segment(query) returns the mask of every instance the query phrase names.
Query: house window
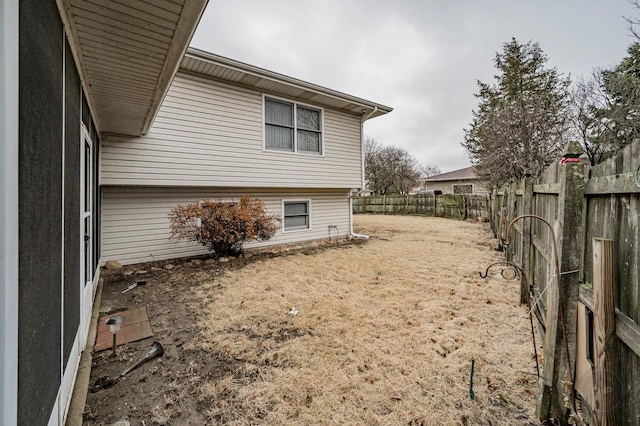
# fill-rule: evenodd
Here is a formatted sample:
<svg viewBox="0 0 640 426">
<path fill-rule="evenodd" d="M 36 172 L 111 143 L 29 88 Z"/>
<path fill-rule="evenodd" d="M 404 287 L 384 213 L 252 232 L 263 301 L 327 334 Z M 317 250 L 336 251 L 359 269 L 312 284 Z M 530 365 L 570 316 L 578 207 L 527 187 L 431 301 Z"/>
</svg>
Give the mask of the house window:
<svg viewBox="0 0 640 426">
<path fill-rule="evenodd" d="M 454 184 L 453 187 L 453 193 L 456 194 L 473 194 L 473 185 L 471 184 Z"/>
<path fill-rule="evenodd" d="M 283 215 L 284 231 L 288 231 L 306 229 L 310 228 L 310 201 L 283 201 Z"/>
<path fill-rule="evenodd" d="M 322 117 L 320 109 L 316 109 L 290 102 L 265 97 L 265 148 L 269 150 L 318 154 L 322 154 Z"/>
</svg>

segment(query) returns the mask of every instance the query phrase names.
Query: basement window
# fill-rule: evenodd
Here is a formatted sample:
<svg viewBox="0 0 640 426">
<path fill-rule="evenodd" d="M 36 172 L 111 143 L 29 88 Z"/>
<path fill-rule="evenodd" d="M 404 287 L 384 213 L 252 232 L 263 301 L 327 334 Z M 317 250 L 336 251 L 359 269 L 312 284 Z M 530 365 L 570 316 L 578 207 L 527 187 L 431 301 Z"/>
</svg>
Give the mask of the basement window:
<svg viewBox="0 0 640 426">
<path fill-rule="evenodd" d="M 283 201 L 283 216 L 284 232 L 288 231 L 310 229 L 310 201 L 306 200 L 304 201 Z"/>
</svg>

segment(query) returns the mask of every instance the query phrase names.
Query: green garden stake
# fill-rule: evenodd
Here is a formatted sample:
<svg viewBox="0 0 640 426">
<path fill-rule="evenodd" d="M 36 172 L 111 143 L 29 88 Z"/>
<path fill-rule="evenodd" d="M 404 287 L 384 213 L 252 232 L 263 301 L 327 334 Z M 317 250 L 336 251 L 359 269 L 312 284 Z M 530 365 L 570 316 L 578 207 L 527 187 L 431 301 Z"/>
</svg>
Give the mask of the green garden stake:
<svg viewBox="0 0 640 426">
<path fill-rule="evenodd" d="M 469 389 L 470 399 L 473 400 L 475 399 L 475 396 L 473 388 L 473 384 L 474 368 L 475 361 L 476 360 L 472 359 L 471 369 L 470 380 L 470 387 Z"/>
</svg>

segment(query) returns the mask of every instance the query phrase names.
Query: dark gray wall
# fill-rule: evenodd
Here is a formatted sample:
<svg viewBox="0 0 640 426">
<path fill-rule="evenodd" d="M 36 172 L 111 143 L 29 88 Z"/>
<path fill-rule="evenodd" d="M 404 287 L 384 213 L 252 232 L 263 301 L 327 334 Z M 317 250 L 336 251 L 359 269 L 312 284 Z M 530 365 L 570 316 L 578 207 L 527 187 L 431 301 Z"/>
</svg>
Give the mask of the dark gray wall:
<svg viewBox="0 0 640 426">
<path fill-rule="evenodd" d="M 64 358 L 66 367 L 72 347 L 80 322 L 80 269 L 80 226 L 79 222 L 80 204 L 80 118 L 81 87 L 80 79 L 67 41 L 65 47 L 65 137 L 64 182 L 64 306 Z"/>
<path fill-rule="evenodd" d="M 63 43 L 63 30 L 55 0 L 21 0 L 19 7 L 19 140 L 19 283 L 18 422 L 22 425 L 42 425 L 47 423 L 60 385 L 61 355 L 62 255 L 62 203 Z"/>
</svg>

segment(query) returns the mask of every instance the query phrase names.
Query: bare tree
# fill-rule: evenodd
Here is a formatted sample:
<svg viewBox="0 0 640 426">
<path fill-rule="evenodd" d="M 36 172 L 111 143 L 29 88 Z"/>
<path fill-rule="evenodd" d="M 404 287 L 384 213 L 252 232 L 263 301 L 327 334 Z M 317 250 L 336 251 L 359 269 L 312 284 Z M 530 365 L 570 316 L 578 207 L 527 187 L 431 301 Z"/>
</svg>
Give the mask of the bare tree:
<svg viewBox="0 0 640 426">
<path fill-rule="evenodd" d="M 441 173 L 441 171 L 437 165 L 427 164 L 423 164 L 425 165 L 420 165 L 419 170 L 422 178 L 425 178 L 433 176 Z"/>
<path fill-rule="evenodd" d="M 403 149 L 395 147 L 388 147 L 388 151 L 395 164 L 395 177 L 393 186 L 396 192 L 404 195 L 409 194 L 412 190 L 418 186 L 420 175 L 418 163 L 414 156 L 407 151 Z"/>
<path fill-rule="evenodd" d="M 625 16 L 622 18 L 626 21 L 629 32 L 638 40 L 640 40 L 640 32 L 637 27 L 640 25 L 640 19 L 632 16 Z M 640 10 L 640 0 L 628 0 L 628 3 L 635 7 L 635 8 Z"/>
<path fill-rule="evenodd" d="M 385 146 L 381 144 L 376 140 L 371 138 L 367 138 L 364 145 L 365 155 L 365 175 L 371 190 L 376 194 L 385 195 L 385 194 L 396 193 L 406 194 L 416 187 L 420 174 L 417 160 L 408 151 L 398 147 L 392 146 Z"/>
<path fill-rule="evenodd" d="M 616 150 L 612 141 L 613 121 L 603 113 L 612 110 L 613 104 L 607 93 L 603 90 L 604 86 L 602 70 L 596 68 L 588 78 L 580 78 L 575 81 L 571 92 L 572 106 L 572 135 L 581 145 L 591 165 L 596 165 L 612 155 Z"/>
<path fill-rule="evenodd" d="M 368 183 L 369 188 L 376 194 L 386 194 L 388 188 L 392 185 L 392 181 L 384 164 L 381 157 L 381 153 L 383 146 L 375 139 L 367 137 L 364 147 L 365 157 L 365 177 Z"/>
</svg>

